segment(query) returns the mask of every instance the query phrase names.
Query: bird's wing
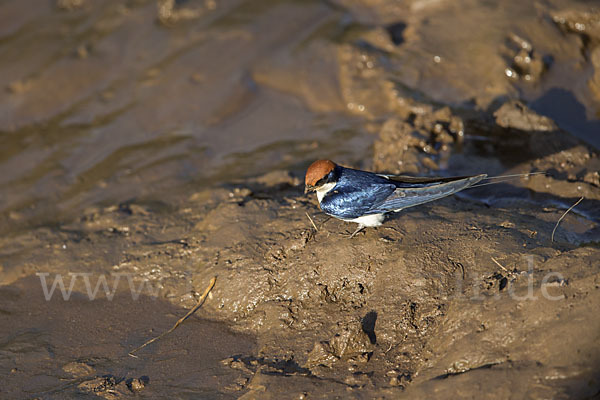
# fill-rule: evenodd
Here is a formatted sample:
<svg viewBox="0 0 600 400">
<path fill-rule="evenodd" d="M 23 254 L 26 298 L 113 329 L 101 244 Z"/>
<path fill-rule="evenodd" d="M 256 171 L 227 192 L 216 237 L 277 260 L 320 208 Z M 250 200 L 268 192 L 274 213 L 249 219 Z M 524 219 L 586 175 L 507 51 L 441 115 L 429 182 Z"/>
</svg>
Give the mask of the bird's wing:
<svg viewBox="0 0 600 400">
<path fill-rule="evenodd" d="M 320 203 L 321 209 L 328 214 L 343 219 L 354 219 L 364 215 L 377 213 L 375 212 L 370 212 L 374 204 L 381 204 L 397 190 L 395 185 L 391 184 L 375 184 L 360 188 L 350 188 L 346 190 L 340 189 L 336 189 L 332 190 L 325 195 Z"/>
<path fill-rule="evenodd" d="M 406 187 L 400 183 L 391 195 L 379 203 L 374 205 L 369 211 L 369 213 L 377 213 L 395 211 L 436 200 L 453 194 L 459 191 L 467 188 L 479 182 L 487 176 L 485 173 L 477 176 L 450 178 L 442 178 L 444 181 L 423 182 L 419 183 L 411 182 L 410 186 Z"/>
</svg>

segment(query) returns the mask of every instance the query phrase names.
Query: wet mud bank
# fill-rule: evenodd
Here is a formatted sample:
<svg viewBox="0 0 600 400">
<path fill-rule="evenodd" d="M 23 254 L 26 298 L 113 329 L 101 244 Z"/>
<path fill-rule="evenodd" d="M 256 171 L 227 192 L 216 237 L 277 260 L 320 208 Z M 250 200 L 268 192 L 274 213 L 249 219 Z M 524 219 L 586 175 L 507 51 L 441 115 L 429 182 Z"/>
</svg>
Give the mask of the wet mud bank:
<svg viewBox="0 0 600 400">
<path fill-rule="evenodd" d="M 233 354 L 253 353 L 255 341 L 247 335 L 235 334 L 221 324 L 206 320 L 190 319 L 183 328 L 175 331 L 165 341 L 157 342 L 151 353 L 132 358 L 128 353 L 158 331 L 166 330 L 182 311 L 165 300 L 142 293 L 134 302 L 124 286 L 110 296 L 99 296 L 92 301 L 85 292 L 74 291 L 65 299 L 60 292 L 50 297 L 41 290 L 40 279 L 34 276 L 0 287 L 2 306 L 0 330 L 2 337 L 0 348 L 3 381 L 1 390 L 3 398 L 58 398 L 75 397 L 117 399 L 139 395 L 143 397 L 188 397 L 234 398 L 226 389 L 246 380 L 243 373 L 223 365 L 222 360 Z"/>
<path fill-rule="evenodd" d="M 538 201 L 514 198 L 494 203 L 498 187 L 481 188 L 467 196 L 450 198 L 394 216 L 381 227 L 349 239 L 352 226 L 320 215 L 315 200 L 302 195 L 300 180 L 284 170 L 222 188 L 214 188 L 192 194 L 181 207 L 164 213 L 153 211 L 153 206 L 133 203 L 95 210 L 58 230 L 39 230 L 15 240 L 24 247 L 9 258 L 29 272 L 50 272 L 47 281 L 75 272 L 74 264 L 89 274 L 92 289 L 100 276 L 107 276 L 111 288 L 116 276 L 131 277 L 157 291 L 160 301 L 132 301 L 126 290 L 121 300 L 89 302 L 84 279 L 74 281 L 80 302 L 62 301 L 57 290 L 51 304 L 44 301 L 39 276 L 4 287 L 3 316 L 7 338 L 4 365 L 17 382 L 20 371 L 37 383 L 29 357 L 39 357 L 56 368 L 103 354 L 106 364 L 99 373 L 124 378 L 148 376 L 148 393 L 163 394 L 163 386 L 153 387 L 154 380 L 171 379 L 153 360 L 168 358 L 174 362 L 173 374 L 204 379 L 195 362 L 207 362 L 222 379 L 210 383 L 208 392 L 252 398 L 287 395 L 442 397 L 485 394 L 490 398 L 502 398 L 517 390 L 531 398 L 593 396 L 598 390 L 598 346 L 600 294 L 600 271 L 594 210 L 583 208 L 591 217 L 569 212 L 557 230 L 552 244 L 550 234 L 565 209 L 539 206 Z M 204 320 L 186 323 L 172 336 L 139 352 L 140 361 L 130 360 L 126 353 L 184 314 L 164 301 L 189 309 L 210 278 L 216 275 L 219 281 L 198 316 L 220 322 L 236 333 L 223 334 L 220 325 Z M 535 192 L 537 186 L 551 186 L 554 178 L 535 176 L 514 191 Z M 27 348 L 14 348 L 21 335 L 41 336 L 50 354 L 40 355 L 38 339 L 24 339 Z M 93 331 L 82 337 L 60 337 L 61 329 L 71 332 L 81 323 Z M 200 390 L 176 383 L 174 393 Z M 67 390 L 53 382 L 47 382 L 44 390 Z M 54 334 L 69 351 L 53 343 Z M 599 188 L 589 188 L 592 203 Z M 149 363 L 148 371 L 135 363 Z M 492 391 L 485 382 L 495 383 Z"/>
<path fill-rule="evenodd" d="M 0 64 L 10 100 L 0 112 L 2 185 L 0 201 L 0 369 L 5 377 L 0 392 L 5 398 L 84 396 L 90 397 L 255 398 L 591 398 L 600 394 L 600 162 L 597 149 L 599 14 L 585 3 L 553 1 L 544 6 L 511 1 L 500 7 L 479 2 L 341 1 L 327 2 L 131 2 L 126 4 L 62 1 L 31 16 L 14 1 L 6 11 L 23 18 L 3 27 L 2 50 L 14 55 L 20 45 L 24 54 Z M 303 173 L 309 162 L 325 157 L 347 166 L 391 173 L 438 175 L 548 173 L 477 188 L 393 215 L 381 227 L 347 238 L 356 227 L 321 214 L 315 197 L 303 195 Z M 128 352 L 172 326 L 195 302 L 213 276 L 218 280 L 204 306 L 177 330 L 130 357 Z M 51 33 L 59 25 L 67 34 L 38 59 L 31 37 L 47 37 L 24 22 L 43 20 Z M 43 95 L 63 81 L 60 103 Z M 123 68 L 107 68 L 119 59 Z"/>
</svg>

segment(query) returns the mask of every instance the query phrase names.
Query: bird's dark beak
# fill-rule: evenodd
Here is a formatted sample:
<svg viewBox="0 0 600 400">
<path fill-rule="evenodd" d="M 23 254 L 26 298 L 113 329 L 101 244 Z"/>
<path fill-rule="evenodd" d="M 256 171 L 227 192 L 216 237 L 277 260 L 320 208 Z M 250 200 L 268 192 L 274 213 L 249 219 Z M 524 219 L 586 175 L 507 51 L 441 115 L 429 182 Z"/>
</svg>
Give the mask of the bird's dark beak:
<svg viewBox="0 0 600 400">
<path fill-rule="evenodd" d="M 305 194 L 306 194 L 315 190 L 315 187 L 310 185 L 305 185 L 304 195 Z"/>
</svg>

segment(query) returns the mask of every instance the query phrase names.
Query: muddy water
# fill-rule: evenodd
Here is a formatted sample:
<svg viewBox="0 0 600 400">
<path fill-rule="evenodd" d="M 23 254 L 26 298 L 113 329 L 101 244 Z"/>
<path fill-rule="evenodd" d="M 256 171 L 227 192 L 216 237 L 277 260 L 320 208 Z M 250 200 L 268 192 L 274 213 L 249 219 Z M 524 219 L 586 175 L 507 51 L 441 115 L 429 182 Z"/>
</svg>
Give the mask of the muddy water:
<svg viewBox="0 0 600 400">
<path fill-rule="evenodd" d="M 506 398 L 589 398 L 600 393 L 599 313 L 600 171 L 600 15 L 589 2 L 374 1 L 108 1 L 64 0 L 35 4 L 13 0 L 0 3 L 0 211 L 0 290 L 2 397 L 167 397 L 309 398 L 313 397 Z M 302 174 L 309 163 L 324 156 L 353 167 L 416 174 L 516 173 L 547 170 L 549 174 L 481 188 L 394 216 L 382 227 L 347 240 L 348 224 L 324 218 L 314 199 L 302 195 Z M 191 306 L 215 274 L 219 280 L 203 309 L 167 338 L 141 351 L 137 360 L 126 352 L 167 328 Z M 46 302 L 39 273 L 73 283 L 73 297 L 64 301 L 58 288 Z M 551 241 L 553 228 L 565 209 L 583 196 L 584 200 L 562 220 Z M 108 279 L 108 295 L 100 288 L 92 302 L 88 295 L 100 279 Z M 136 298 L 130 290 L 129 279 L 150 289 Z"/>
</svg>

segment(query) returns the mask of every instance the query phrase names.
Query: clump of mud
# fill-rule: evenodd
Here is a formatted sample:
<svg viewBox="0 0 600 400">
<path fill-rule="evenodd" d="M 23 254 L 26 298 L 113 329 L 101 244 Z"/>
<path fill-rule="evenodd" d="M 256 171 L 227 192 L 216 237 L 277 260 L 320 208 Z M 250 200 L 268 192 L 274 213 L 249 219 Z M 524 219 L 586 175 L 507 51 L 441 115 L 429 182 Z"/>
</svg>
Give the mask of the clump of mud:
<svg viewBox="0 0 600 400">
<path fill-rule="evenodd" d="M 157 135 L 141 145 L 129 143 L 97 163 L 82 156 L 64 158 L 82 174 L 64 178 L 51 160 L 17 182 L 32 193 L 42 189 L 29 183 L 46 167 L 54 171 L 41 188 L 60 182 L 50 201 L 41 202 L 18 190 L 6 198 L 6 234 L 0 238 L 0 332 L 0 368 L 7 377 L 0 390 L 8 396 L 94 395 L 106 398 L 207 396 L 229 398 L 333 397 L 430 398 L 508 398 L 518 393 L 527 398 L 588 398 L 600 393 L 598 333 L 600 329 L 600 213 L 600 159 L 586 130 L 595 123 L 580 116 L 594 107 L 598 65 L 597 14 L 555 1 L 550 9 L 515 1 L 500 8 L 467 2 L 338 1 L 327 5 L 286 4 L 262 8 L 164 1 L 118 10 L 119 23 L 132 23 L 128 15 L 139 11 L 161 29 L 188 41 L 173 71 L 168 56 L 134 80 L 140 99 L 130 104 L 117 86 L 69 117 L 85 122 L 86 143 L 69 124 L 85 155 L 103 131 L 143 121 L 160 133 L 133 130 L 132 135 Z M 355 226 L 323 215 L 314 196 L 303 195 L 303 172 L 308 163 L 324 156 L 343 164 L 382 172 L 427 175 L 546 173 L 467 190 L 456 196 L 394 214 L 381 226 L 348 239 Z M 16 155 L 24 160 L 63 126 L 63 116 L 33 129 L 27 122 L 31 109 L 10 104 L 21 113 L 3 156 L 18 148 L 17 133 L 31 146 Z M 577 117 L 541 112 L 573 67 L 590 72 L 577 77 Z M 171 334 L 131 356 L 127 353 L 169 327 L 191 307 L 214 275 L 218 282 L 201 310 Z M 55 105 L 36 98 L 42 83 L 10 85 L 11 96 L 26 96 L 40 113 L 56 114 Z M 179 73 L 199 49 L 215 58 L 222 69 Z M 105 107 L 116 96 L 121 107 L 95 127 L 92 109 Z M 163 183 L 186 175 L 189 164 L 201 172 L 180 186 Z M 57 2 L 71 13 L 84 13 L 90 2 Z M 242 51 L 250 43 L 260 50 L 258 60 Z M 487 35 L 473 36 L 468 26 L 488 27 Z M 189 119 L 198 122 L 198 131 L 174 123 Z M 281 35 L 266 34 L 256 27 L 274 27 Z M 205 25 L 212 41 L 192 27 Z M 181 103 L 161 91 L 183 94 Z M 99 24 L 111 33 L 110 17 Z M 240 64 L 235 73 L 225 59 Z M 580 203 L 565 216 L 566 209 L 583 197 Z M 204 104 L 200 111 L 189 104 Z"/>
</svg>

